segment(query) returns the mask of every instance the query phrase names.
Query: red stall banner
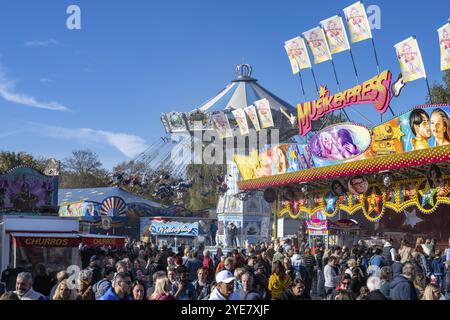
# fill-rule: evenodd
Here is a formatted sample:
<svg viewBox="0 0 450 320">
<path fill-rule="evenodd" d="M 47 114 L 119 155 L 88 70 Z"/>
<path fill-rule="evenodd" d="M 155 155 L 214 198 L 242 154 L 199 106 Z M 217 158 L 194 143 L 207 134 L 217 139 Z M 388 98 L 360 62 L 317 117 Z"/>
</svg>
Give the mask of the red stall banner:
<svg viewBox="0 0 450 320">
<path fill-rule="evenodd" d="M 112 238 L 88 237 L 81 237 L 81 243 L 84 245 L 96 247 L 108 246 L 117 247 L 124 247 L 125 245 L 125 238 L 118 238 L 110 237 Z"/>
<path fill-rule="evenodd" d="M 13 244 L 17 247 L 78 247 L 79 243 L 79 237 L 53 237 L 31 236 L 18 236 L 13 235 Z"/>
</svg>

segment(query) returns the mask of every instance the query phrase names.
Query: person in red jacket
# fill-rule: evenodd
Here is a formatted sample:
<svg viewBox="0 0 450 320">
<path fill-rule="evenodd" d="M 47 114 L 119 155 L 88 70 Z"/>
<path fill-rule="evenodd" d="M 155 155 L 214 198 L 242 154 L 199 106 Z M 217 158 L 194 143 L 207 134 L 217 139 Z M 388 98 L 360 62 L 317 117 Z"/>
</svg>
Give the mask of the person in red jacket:
<svg viewBox="0 0 450 320">
<path fill-rule="evenodd" d="M 211 257 L 210 252 L 209 250 L 205 250 L 203 253 L 203 261 L 202 266 L 208 270 L 208 274 L 207 279 L 209 281 L 213 281 L 214 279 L 214 263 Z"/>
</svg>

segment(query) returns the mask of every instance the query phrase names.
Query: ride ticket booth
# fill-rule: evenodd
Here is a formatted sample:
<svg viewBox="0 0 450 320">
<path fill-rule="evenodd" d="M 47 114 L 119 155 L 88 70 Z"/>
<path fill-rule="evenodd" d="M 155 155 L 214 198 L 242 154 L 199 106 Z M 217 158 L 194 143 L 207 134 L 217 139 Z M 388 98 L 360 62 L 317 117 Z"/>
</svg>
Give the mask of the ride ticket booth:
<svg viewBox="0 0 450 320">
<path fill-rule="evenodd" d="M 329 244 L 329 224 L 327 220 L 319 220 L 316 219 L 312 220 L 306 220 L 307 231 L 309 248 L 315 248 L 320 244 L 324 244 L 327 248 Z"/>
</svg>

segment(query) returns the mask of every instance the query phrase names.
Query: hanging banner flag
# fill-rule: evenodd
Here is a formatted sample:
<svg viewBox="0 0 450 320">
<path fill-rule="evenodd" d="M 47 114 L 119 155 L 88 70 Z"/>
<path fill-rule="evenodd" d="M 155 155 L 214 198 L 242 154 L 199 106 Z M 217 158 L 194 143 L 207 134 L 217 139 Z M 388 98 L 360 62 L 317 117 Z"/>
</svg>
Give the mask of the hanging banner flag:
<svg viewBox="0 0 450 320">
<path fill-rule="evenodd" d="M 232 137 L 232 131 L 229 123 L 228 118 L 224 113 L 219 113 L 212 116 L 212 119 L 216 128 L 217 132 L 218 132 L 221 139 Z"/>
<path fill-rule="evenodd" d="M 300 135 L 305 136 L 312 128 L 312 121 L 317 120 L 332 112 L 343 108 L 350 105 L 370 103 L 373 103 L 376 110 L 380 113 L 384 113 L 388 107 L 391 96 L 390 88 L 392 74 L 388 71 L 383 71 L 382 73 L 367 81 L 350 89 L 331 96 L 327 88 L 321 85 L 319 99 L 298 104 L 298 124 Z"/>
<path fill-rule="evenodd" d="M 261 122 L 261 127 L 265 129 L 266 128 L 273 127 L 274 125 L 271 111 L 269 102 L 267 99 L 263 99 L 258 101 L 254 102 L 254 106 L 255 105 L 259 115 L 259 118 Z"/>
<path fill-rule="evenodd" d="M 450 69 L 450 23 L 448 23 L 439 29 L 438 28 L 439 39 L 440 49 L 441 67 L 441 71 L 444 71 Z"/>
<path fill-rule="evenodd" d="M 245 111 L 241 108 L 238 109 L 234 110 L 233 109 L 232 113 L 234 116 L 239 127 L 240 131 L 241 135 L 245 135 L 249 134 L 249 129 L 247 119 L 245 113 Z"/>
<path fill-rule="evenodd" d="M 332 59 L 330 51 L 325 36 L 323 29 L 319 27 L 317 27 L 303 33 L 304 36 L 312 53 L 314 57 L 314 64 L 318 64 Z"/>
<path fill-rule="evenodd" d="M 351 43 L 356 43 L 368 39 L 372 38 L 372 35 L 370 26 L 364 5 L 359 1 L 343 9 L 345 15 L 351 38 Z"/>
<path fill-rule="evenodd" d="M 397 57 L 400 64 L 401 71 L 404 83 L 409 82 L 422 78 L 426 78 L 426 74 L 420 50 L 417 41 L 414 37 L 410 37 L 394 46 L 397 53 Z"/>
<path fill-rule="evenodd" d="M 297 74 L 301 69 L 311 68 L 311 63 L 309 57 L 304 40 L 304 39 L 300 37 L 296 37 L 296 38 L 289 40 L 285 42 L 285 48 L 291 63 L 293 74 Z"/>
<path fill-rule="evenodd" d="M 320 23 L 325 32 L 331 54 L 336 54 L 350 49 L 349 43 L 342 19 L 340 16 L 337 15 L 322 21 Z"/>
<path fill-rule="evenodd" d="M 255 106 L 252 105 L 245 108 L 244 109 L 251 121 L 256 131 L 260 131 L 261 129 L 259 122 L 258 117 Z"/>
</svg>

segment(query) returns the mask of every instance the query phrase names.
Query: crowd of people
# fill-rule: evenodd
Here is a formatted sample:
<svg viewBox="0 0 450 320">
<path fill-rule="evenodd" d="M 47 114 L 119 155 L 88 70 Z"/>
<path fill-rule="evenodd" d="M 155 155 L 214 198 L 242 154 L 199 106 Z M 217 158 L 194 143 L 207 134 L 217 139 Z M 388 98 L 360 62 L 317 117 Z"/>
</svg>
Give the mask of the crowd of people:
<svg viewBox="0 0 450 320">
<path fill-rule="evenodd" d="M 212 252 L 201 246 L 194 248 L 182 245 L 176 252 L 166 246 L 159 248 L 155 245 L 134 241 L 128 241 L 125 248 L 121 250 L 85 248 L 80 249 L 82 269 L 74 275 L 65 270 L 49 275 L 44 265 L 38 264 L 31 272 L 14 269 L 10 266 L 2 272 L 1 280 L 4 292 L 0 300 L 222 300 L 390 300 L 450 300 L 450 238 L 447 249 L 439 249 L 435 240 L 418 238 L 414 246 L 403 239 L 398 245 L 390 238 L 381 246 L 369 246 L 361 240 L 352 247 L 327 247 L 321 243 L 311 249 L 305 241 L 279 240 L 269 243 L 250 244 L 246 248 L 227 250 L 217 248 Z"/>
</svg>

